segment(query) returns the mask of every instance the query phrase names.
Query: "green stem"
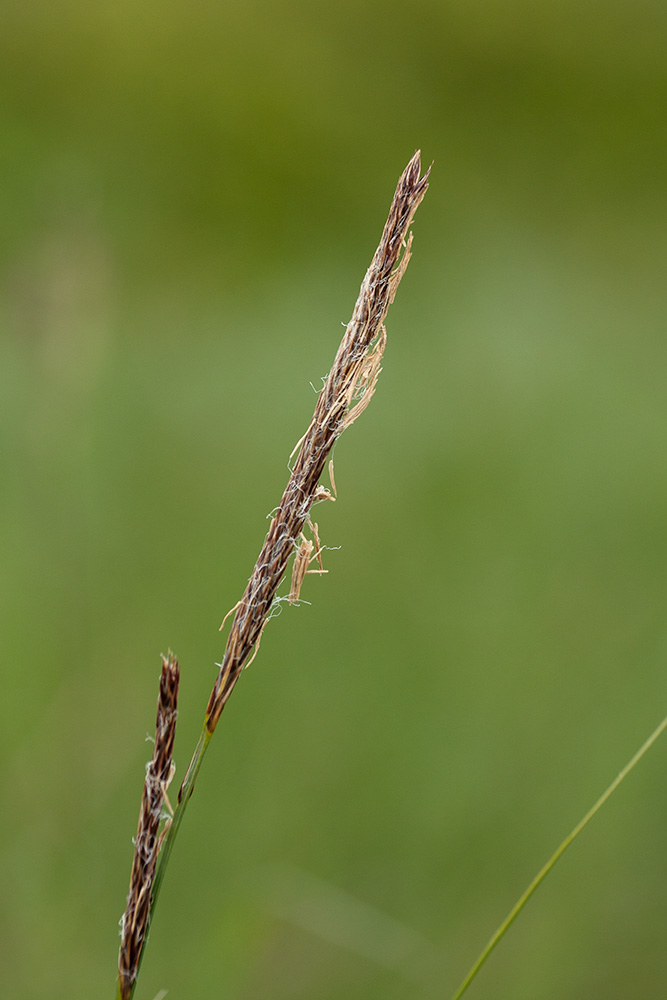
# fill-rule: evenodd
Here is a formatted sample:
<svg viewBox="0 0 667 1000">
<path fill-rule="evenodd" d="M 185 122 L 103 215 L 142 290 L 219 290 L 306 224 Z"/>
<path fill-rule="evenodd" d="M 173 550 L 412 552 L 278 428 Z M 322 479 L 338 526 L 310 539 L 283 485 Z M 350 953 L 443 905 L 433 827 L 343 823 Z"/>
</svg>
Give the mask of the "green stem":
<svg viewBox="0 0 667 1000">
<path fill-rule="evenodd" d="M 179 793 L 179 799 L 171 822 L 165 833 L 165 838 L 160 850 L 153 887 L 151 899 L 151 920 L 174 842 L 188 802 L 194 790 L 195 782 L 201 766 L 205 752 L 212 736 L 211 732 L 204 725 Z"/>
<path fill-rule="evenodd" d="M 564 840 L 544 866 L 531 882 L 492 937 L 470 970 L 451 1000 L 459 1000 L 523 908 L 566 850 L 616 790 L 625 778 L 655 742 L 667 727 L 667 717 L 665 717 L 595 803 Z"/>
</svg>

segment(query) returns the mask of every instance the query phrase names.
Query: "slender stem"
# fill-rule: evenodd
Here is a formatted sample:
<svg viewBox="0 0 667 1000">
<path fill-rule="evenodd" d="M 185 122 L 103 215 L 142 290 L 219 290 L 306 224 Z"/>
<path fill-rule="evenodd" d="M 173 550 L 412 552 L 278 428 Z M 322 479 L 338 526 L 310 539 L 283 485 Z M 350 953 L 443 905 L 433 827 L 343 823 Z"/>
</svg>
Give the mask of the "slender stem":
<svg viewBox="0 0 667 1000">
<path fill-rule="evenodd" d="M 625 778 L 667 728 L 667 717 L 665 717 L 595 803 L 563 841 L 551 857 L 534 878 L 489 941 L 470 970 L 451 1000 L 459 1000 L 516 918 L 534 893 L 567 849 L 616 790 Z"/>
<path fill-rule="evenodd" d="M 154 910 L 172 848 L 186 808 L 194 790 L 196 780 L 206 750 L 213 734 L 204 726 L 201 733 L 189 767 L 180 790 L 177 805 L 171 822 L 165 833 L 165 838 L 159 854 L 151 900 L 151 916 Z"/>
</svg>

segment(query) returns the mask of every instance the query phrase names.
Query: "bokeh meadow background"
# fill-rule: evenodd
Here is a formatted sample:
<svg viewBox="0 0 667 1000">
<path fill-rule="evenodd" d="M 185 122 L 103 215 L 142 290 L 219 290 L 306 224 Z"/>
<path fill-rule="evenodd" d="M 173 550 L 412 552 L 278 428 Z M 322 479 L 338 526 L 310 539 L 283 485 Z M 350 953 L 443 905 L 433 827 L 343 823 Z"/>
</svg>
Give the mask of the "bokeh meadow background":
<svg viewBox="0 0 667 1000">
<path fill-rule="evenodd" d="M 272 621 L 216 732 L 173 855 L 136 995 L 253 1000 L 446 1000 L 525 885 L 667 710 L 667 247 L 667 7 L 657 2 L 545 0 L 291 3 L 5 0 L 0 17 L 0 324 L 2 794 L 0 951 L 4 995 L 22 1000 L 112 998 L 117 950 L 162 651 L 173 648 L 182 665 L 176 789 L 193 749 L 224 642 L 217 625 L 242 592 L 287 477 L 287 458 L 310 418 L 321 377 L 326 374 L 381 231 L 397 177 L 417 147 L 433 168 L 430 190 L 415 219 L 414 256 L 389 317 L 384 369 L 373 403 L 335 450 L 338 501 L 317 511 L 329 575 L 305 580 L 301 604 Z M 667 924 L 667 743 L 658 745 L 556 869 L 469 991 L 481 1000 L 657 997 L 665 989 Z"/>
</svg>

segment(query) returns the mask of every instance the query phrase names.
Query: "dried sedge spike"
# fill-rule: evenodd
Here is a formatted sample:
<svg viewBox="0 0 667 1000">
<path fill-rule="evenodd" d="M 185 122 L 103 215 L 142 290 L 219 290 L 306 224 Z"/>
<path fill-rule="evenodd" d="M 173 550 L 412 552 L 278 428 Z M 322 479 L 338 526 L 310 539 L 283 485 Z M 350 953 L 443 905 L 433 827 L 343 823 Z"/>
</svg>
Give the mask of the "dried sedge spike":
<svg viewBox="0 0 667 1000">
<path fill-rule="evenodd" d="M 420 155 L 417 151 L 400 177 L 380 242 L 360 289 L 354 311 L 318 400 L 310 426 L 293 451 L 297 456 L 286 488 L 243 596 L 237 607 L 220 668 L 207 708 L 206 723 L 209 734 L 213 732 L 228 698 L 260 637 L 295 545 L 300 551 L 300 572 L 306 556 L 301 535 L 313 503 L 323 495 L 318 484 L 336 439 L 365 409 L 374 391 L 386 338 L 383 326 L 387 311 L 409 260 L 411 249 L 410 223 L 428 187 L 428 170 L 422 177 Z"/>
<path fill-rule="evenodd" d="M 125 912 L 121 920 L 121 942 L 119 956 L 119 979 L 121 1000 L 129 999 L 137 976 L 141 952 L 147 935 L 154 875 L 161 839 L 158 834 L 167 787 L 173 774 L 173 750 L 177 712 L 177 701 L 179 681 L 179 667 L 177 661 L 171 652 L 163 658 L 158 700 L 155 741 L 153 757 L 147 766 L 134 852 L 129 890 Z"/>
</svg>

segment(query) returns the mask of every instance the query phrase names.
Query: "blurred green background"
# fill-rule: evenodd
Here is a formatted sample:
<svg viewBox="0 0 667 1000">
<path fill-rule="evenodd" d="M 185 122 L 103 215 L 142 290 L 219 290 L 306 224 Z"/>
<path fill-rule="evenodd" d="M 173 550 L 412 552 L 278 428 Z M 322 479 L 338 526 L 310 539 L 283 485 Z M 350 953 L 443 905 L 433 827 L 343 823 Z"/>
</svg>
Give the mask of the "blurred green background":
<svg viewBox="0 0 667 1000">
<path fill-rule="evenodd" d="M 666 228 L 667 224 L 667 7 L 657 2 L 548 1 L 289 3 L 4 1 L 0 15 L 1 630 L 3 823 L 0 857 L 3 994 L 21 1000 L 113 997 L 117 949 L 162 652 L 173 647 L 182 663 L 176 787 L 190 758 L 223 644 L 217 625 L 242 592 L 287 477 L 287 457 L 310 420 L 318 380 L 326 373 L 383 225 L 396 180 L 417 146 L 434 165 L 430 190 L 416 217 L 413 260 L 390 313 L 384 369 L 373 404 L 336 448 L 337 502 L 317 511 L 330 575 L 306 578 L 302 604 L 271 623 L 218 728 L 175 850 L 136 995 L 245 1000 L 446 999 L 531 877 L 667 710 Z M 667 744 L 659 744 L 552 874 L 468 994 L 498 1000 L 655 997 L 664 992 L 667 924 Z"/>
</svg>

